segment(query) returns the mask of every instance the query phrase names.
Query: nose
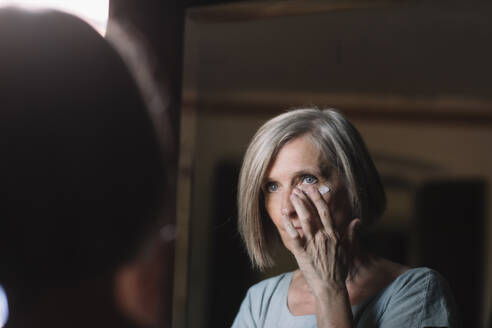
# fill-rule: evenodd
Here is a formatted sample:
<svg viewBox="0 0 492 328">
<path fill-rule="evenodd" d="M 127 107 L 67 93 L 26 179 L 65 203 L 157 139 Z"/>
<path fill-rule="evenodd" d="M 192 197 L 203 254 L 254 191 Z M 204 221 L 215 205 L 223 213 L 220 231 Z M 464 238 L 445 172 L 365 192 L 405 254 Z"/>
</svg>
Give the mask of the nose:
<svg viewBox="0 0 492 328">
<path fill-rule="evenodd" d="M 285 215 L 289 218 L 295 218 L 297 213 L 296 212 L 294 207 L 290 199 L 291 193 L 292 195 L 292 191 L 289 187 L 289 189 L 285 190 L 282 195 L 281 209 L 281 213 Z"/>
</svg>

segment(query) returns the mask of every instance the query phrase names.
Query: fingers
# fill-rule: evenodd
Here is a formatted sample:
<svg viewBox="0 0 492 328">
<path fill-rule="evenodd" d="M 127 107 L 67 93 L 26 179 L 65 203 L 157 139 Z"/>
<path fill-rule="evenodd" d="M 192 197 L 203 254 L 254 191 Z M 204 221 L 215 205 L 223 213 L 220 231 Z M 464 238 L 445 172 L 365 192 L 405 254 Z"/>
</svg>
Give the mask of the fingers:
<svg viewBox="0 0 492 328">
<path fill-rule="evenodd" d="M 309 202 L 307 198 L 299 188 L 295 188 L 291 196 L 291 201 L 295 209 L 300 221 L 306 240 L 312 239 L 314 231 L 314 227 L 313 216 L 311 212 L 307 207 Z"/>
<path fill-rule="evenodd" d="M 298 248 L 302 248 L 302 243 L 300 234 L 299 233 L 295 228 L 292 223 L 286 215 L 282 215 L 282 219 L 284 227 L 289 236 L 292 238 L 294 247 Z"/>
<path fill-rule="evenodd" d="M 309 186 L 307 189 L 307 194 L 308 192 L 310 198 L 316 209 L 323 228 L 331 238 L 336 238 L 337 234 L 336 233 L 334 222 L 332 218 L 328 204 L 329 201 L 330 193 L 328 193 L 328 199 L 326 202 L 318 189 L 313 186 Z"/>
</svg>

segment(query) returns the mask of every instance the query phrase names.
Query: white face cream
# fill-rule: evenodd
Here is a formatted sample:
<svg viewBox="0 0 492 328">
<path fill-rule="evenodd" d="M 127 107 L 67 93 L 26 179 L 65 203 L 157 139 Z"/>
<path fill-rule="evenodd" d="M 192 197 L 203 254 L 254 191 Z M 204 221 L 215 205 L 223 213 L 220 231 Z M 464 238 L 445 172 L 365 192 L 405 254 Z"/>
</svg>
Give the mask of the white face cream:
<svg viewBox="0 0 492 328">
<path fill-rule="evenodd" d="M 321 194 L 323 195 L 330 191 L 330 188 L 328 186 L 322 185 L 318 188 L 318 189 Z"/>
</svg>

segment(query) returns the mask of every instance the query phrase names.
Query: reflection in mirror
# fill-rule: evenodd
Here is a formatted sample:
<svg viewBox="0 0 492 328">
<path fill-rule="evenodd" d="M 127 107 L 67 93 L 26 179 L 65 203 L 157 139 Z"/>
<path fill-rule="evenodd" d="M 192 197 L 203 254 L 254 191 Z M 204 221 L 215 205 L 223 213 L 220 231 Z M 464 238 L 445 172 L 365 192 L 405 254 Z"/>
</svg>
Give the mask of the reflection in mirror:
<svg viewBox="0 0 492 328">
<path fill-rule="evenodd" d="M 277 254 L 275 267 L 264 272 L 253 270 L 237 230 L 237 178 L 244 152 L 255 131 L 268 119 L 290 108 L 313 104 L 339 108 L 360 131 L 382 177 L 388 199 L 388 210 L 372 231 L 373 244 L 381 256 L 412 266 L 427 266 L 437 269 L 447 278 L 454 292 L 466 327 L 485 327 L 491 307 L 492 270 L 491 215 L 492 196 L 486 190 L 492 176 L 492 154 L 489 149 L 492 138 L 491 66 L 492 48 L 487 38 L 492 29 L 488 5 L 480 4 L 472 8 L 406 2 L 405 6 L 361 8 L 255 19 L 214 19 L 213 7 L 207 8 L 207 15 L 200 15 L 200 9 L 193 9 L 186 22 L 183 108 L 182 113 L 180 182 L 178 198 L 178 234 L 175 303 L 175 327 L 230 327 L 248 288 L 260 280 L 297 268 L 288 250 Z"/>
</svg>

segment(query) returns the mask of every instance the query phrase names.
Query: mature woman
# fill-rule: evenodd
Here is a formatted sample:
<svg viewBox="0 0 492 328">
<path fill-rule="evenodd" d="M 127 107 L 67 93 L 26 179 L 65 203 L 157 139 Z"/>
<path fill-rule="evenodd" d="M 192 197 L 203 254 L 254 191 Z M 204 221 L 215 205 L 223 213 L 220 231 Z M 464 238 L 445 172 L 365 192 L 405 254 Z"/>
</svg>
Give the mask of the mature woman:
<svg viewBox="0 0 492 328">
<path fill-rule="evenodd" d="M 381 258 L 367 250 L 363 236 L 366 229 L 381 216 L 385 208 L 385 194 L 377 171 L 359 133 L 347 119 L 335 110 L 299 109 L 282 114 L 265 123 L 255 135 L 246 153 L 240 175 L 238 200 L 239 210 L 239 228 L 253 265 L 261 269 L 274 265 L 273 250 L 280 241 L 295 257 L 299 269 L 263 281 L 250 288 L 234 322 L 233 327 L 410 327 L 457 327 L 455 304 L 447 284 L 437 272 L 427 268 L 412 268 Z"/>
</svg>

